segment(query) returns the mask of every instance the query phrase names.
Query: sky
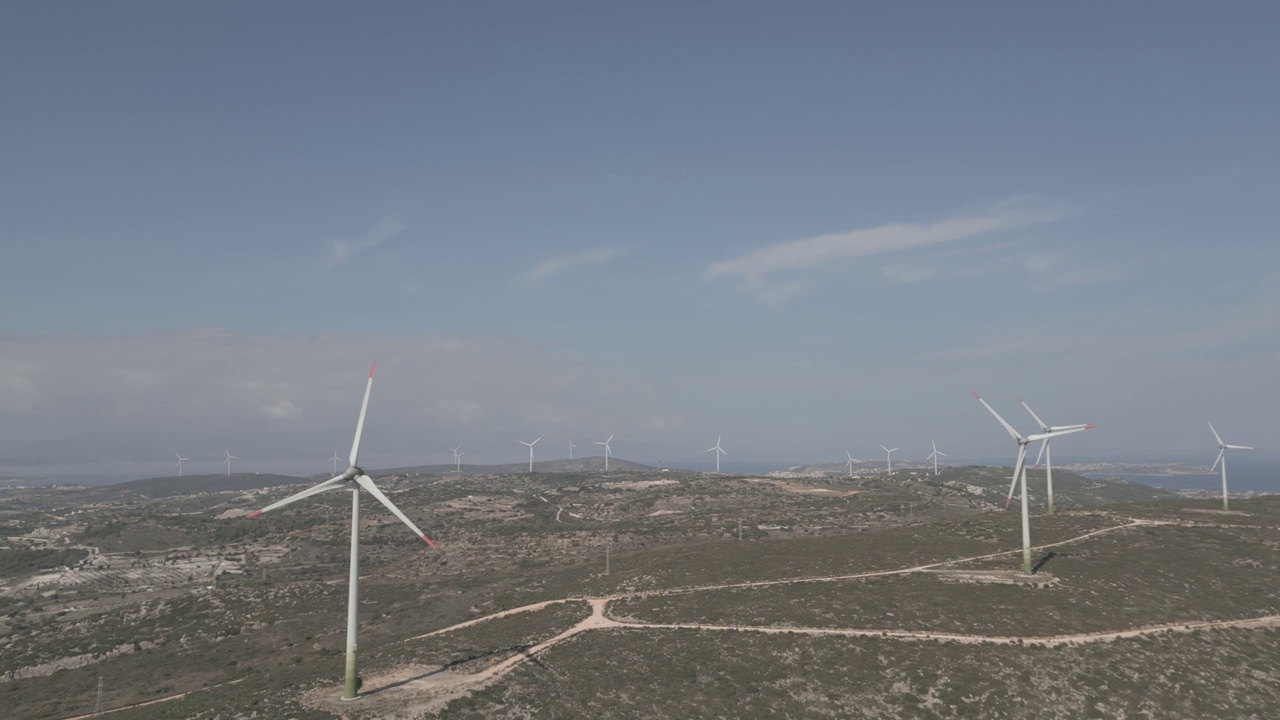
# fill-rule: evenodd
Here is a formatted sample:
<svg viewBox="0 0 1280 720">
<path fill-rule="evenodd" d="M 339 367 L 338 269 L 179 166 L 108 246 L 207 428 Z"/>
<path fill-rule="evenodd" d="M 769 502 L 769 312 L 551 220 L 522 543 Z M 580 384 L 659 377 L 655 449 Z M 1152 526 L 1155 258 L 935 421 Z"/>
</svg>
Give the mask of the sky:
<svg viewBox="0 0 1280 720">
<path fill-rule="evenodd" d="M 1015 444 L 969 393 L 976 389 L 1024 433 L 1035 429 L 1018 396 L 1051 424 L 1095 422 L 1097 429 L 1063 440 L 1055 459 L 1214 459 L 1209 418 L 1229 442 L 1280 448 L 1276 372 L 1280 358 L 1280 149 L 1276 3 L 955 3 L 549 2 L 536 3 L 7 3 L 0 11 L 0 229 L 7 280 L 0 285 L 0 474 L 171 475 L 175 451 L 192 458 L 187 472 L 216 472 L 229 448 L 244 471 L 322 472 L 335 448 L 348 448 L 369 364 L 378 361 L 362 465 L 449 462 L 460 444 L 468 462 L 516 462 L 528 456 L 518 441 L 543 436 L 538 457 L 555 457 L 613 434 L 616 457 L 700 467 L 719 434 L 732 464 L 831 462 L 880 456 L 879 444 L 904 448 L 894 458 L 923 459 L 933 439 L 956 460 L 1013 458 Z"/>
</svg>

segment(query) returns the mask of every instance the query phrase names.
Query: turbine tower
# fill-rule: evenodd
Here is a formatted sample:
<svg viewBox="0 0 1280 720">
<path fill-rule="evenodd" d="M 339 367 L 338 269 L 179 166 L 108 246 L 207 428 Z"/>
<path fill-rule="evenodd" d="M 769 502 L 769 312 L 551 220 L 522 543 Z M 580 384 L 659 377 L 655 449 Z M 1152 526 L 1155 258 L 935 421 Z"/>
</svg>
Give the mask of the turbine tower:
<svg viewBox="0 0 1280 720">
<path fill-rule="evenodd" d="M 1210 429 L 1218 443 L 1220 450 L 1214 465 L 1211 469 L 1211 473 L 1221 465 L 1222 488 L 1223 500 L 1223 510 L 1229 509 L 1228 498 L 1226 464 L 1226 451 L 1229 449 L 1245 449 L 1252 450 L 1257 448 L 1246 446 L 1230 445 L 1225 443 L 1218 434 L 1209 421 L 1205 421 L 1209 424 Z"/>
<path fill-rule="evenodd" d="M 612 433 L 606 441 L 602 442 L 597 441 L 592 444 L 595 444 L 604 446 L 605 453 L 604 458 L 604 468 L 607 473 L 608 469 L 608 462 L 611 455 L 611 449 L 609 444 L 616 433 Z"/>
<path fill-rule="evenodd" d="M 455 462 L 455 472 L 460 473 L 460 458 L 464 453 L 460 451 L 462 446 L 460 446 L 451 449 L 454 456 Z"/>
<path fill-rule="evenodd" d="M 936 446 L 936 442 L 931 437 L 931 444 L 934 451 L 925 459 L 932 459 L 934 466 L 934 473 L 936 477 L 939 473 L 938 468 L 938 457 L 942 456 L 946 458 L 947 454 L 939 451 Z"/>
<path fill-rule="evenodd" d="M 529 447 L 529 472 L 533 473 L 534 453 L 533 446 L 543 437 L 540 436 L 532 442 L 517 441 L 520 443 Z"/>
<path fill-rule="evenodd" d="M 853 466 L 854 460 L 848 450 L 846 453 L 848 460 L 846 465 L 848 472 L 848 477 L 851 478 L 853 477 Z"/>
<path fill-rule="evenodd" d="M 887 461 L 887 473 L 890 478 L 892 474 L 891 463 L 891 453 L 901 448 L 897 448 L 889 449 L 882 445 L 879 446 L 886 451 Z"/>
<path fill-rule="evenodd" d="M 332 472 L 336 475 L 336 470 L 337 464 L 341 459 L 336 449 L 335 448 L 335 452 L 332 458 L 330 458 L 333 464 L 333 468 Z"/>
<path fill-rule="evenodd" d="M 716 473 L 720 473 L 720 456 L 722 455 L 727 456 L 727 452 L 722 449 L 720 444 L 722 436 L 718 434 L 716 445 L 706 451 L 709 452 L 715 451 L 716 467 Z"/>
<path fill-rule="evenodd" d="M 1051 461 L 1048 437 L 1042 441 L 1034 467 L 1038 467 L 1042 455 L 1046 462 L 1047 504 L 1048 514 L 1054 513 Z M 1018 400 L 1034 419 L 1044 433 L 1048 433 L 1066 429 L 1093 427 L 1082 424 L 1061 426 L 1050 426 L 1044 423 L 1019 396 Z M 1006 503 L 1006 510 L 1011 500 L 1014 488 L 1011 486 Z"/>
<path fill-rule="evenodd" d="M 572 460 L 573 458 L 573 451 L 576 446 L 572 443 L 571 439 L 568 446 L 569 454 L 569 459 Z"/>
<path fill-rule="evenodd" d="M 226 450 L 226 458 L 223 463 L 227 466 L 227 470 L 226 474 L 228 477 L 231 473 L 231 461 L 239 458 L 230 454 L 229 450 Z"/>
<path fill-rule="evenodd" d="M 175 453 L 177 460 L 178 476 L 181 477 L 183 476 L 183 462 L 191 459 L 182 457 L 179 453 Z"/>
<path fill-rule="evenodd" d="M 1001 424 L 1018 444 L 1018 453 L 1013 475 L 1014 483 L 1021 477 L 1021 517 L 1023 556 L 1023 570 L 1027 575 L 1032 573 L 1028 502 L 1026 486 L 1025 461 L 1027 445 L 1035 441 L 1090 429 L 1092 425 L 1078 427 L 1024 437 L 1020 434 L 1008 423 L 984 400 L 975 392 L 971 393 Z"/>
<path fill-rule="evenodd" d="M 365 490 L 388 509 L 418 537 L 434 548 L 434 542 L 424 533 L 379 490 L 372 480 L 358 464 L 358 454 L 376 363 L 371 368 L 349 457 L 350 467 L 341 474 L 305 490 L 278 501 L 247 515 L 251 518 L 318 493 L 335 489 L 350 490 L 352 494 L 352 518 L 348 590 L 347 637 L 344 693 L 343 699 L 352 700 L 358 696 L 358 679 L 356 654 L 358 642 L 358 613 L 360 600 L 359 583 L 359 506 L 360 488 Z"/>
</svg>

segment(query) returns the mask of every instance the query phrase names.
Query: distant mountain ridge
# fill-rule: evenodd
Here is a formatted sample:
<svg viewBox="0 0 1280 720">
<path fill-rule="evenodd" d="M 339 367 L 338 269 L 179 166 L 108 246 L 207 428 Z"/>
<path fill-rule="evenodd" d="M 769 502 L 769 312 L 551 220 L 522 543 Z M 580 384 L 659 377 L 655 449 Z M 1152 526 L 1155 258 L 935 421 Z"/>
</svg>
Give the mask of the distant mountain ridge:
<svg viewBox="0 0 1280 720">
<path fill-rule="evenodd" d="M 571 473 L 604 472 L 604 459 L 601 455 L 582 458 L 535 461 L 533 465 L 535 473 Z M 497 475 L 527 473 L 529 466 L 528 462 L 491 465 L 470 465 L 465 463 L 461 464 L 461 475 Z M 454 464 L 438 464 L 377 470 L 376 475 L 422 475 L 441 476 L 457 474 Z M 612 456 L 609 460 L 609 472 L 658 472 L 659 468 L 617 458 Z"/>
</svg>

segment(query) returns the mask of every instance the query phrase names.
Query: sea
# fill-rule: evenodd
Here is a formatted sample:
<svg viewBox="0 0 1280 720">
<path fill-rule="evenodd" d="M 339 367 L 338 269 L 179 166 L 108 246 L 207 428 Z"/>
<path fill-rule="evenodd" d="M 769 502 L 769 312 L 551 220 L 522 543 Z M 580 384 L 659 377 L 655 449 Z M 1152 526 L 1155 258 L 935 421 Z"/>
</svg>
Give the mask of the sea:
<svg viewBox="0 0 1280 720">
<path fill-rule="evenodd" d="M 1242 452 L 1228 458 L 1228 491 L 1250 491 L 1262 493 L 1280 493 L 1280 464 L 1274 459 L 1256 460 L 1242 457 Z M 1081 473 L 1086 477 L 1094 479 L 1116 478 L 1172 490 L 1191 489 L 1221 489 L 1221 474 L 1217 471 L 1209 473 L 1207 464 L 1204 473 L 1167 474 L 1113 473 Z"/>
</svg>

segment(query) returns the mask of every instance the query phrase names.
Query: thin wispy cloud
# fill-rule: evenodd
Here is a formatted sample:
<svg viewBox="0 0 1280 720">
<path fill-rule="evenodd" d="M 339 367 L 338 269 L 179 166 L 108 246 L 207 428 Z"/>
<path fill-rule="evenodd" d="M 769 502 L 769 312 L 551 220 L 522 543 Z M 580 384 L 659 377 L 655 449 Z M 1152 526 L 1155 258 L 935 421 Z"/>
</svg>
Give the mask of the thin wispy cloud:
<svg viewBox="0 0 1280 720">
<path fill-rule="evenodd" d="M 842 233 L 834 233 L 774 244 L 731 259 L 713 263 L 705 269 L 704 278 L 709 281 L 724 278 L 741 280 L 745 289 L 767 304 L 776 305 L 796 295 L 797 280 L 778 283 L 774 279 L 778 274 L 811 271 L 856 258 L 886 254 L 936 246 L 1026 226 L 1057 221 L 1065 215 L 1061 209 L 1038 206 L 1022 201 L 1011 201 L 1000 204 L 986 213 L 948 218 L 931 224 L 889 224 Z M 906 273 L 898 278 L 924 279 L 916 273 Z"/>
<path fill-rule="evenodd" d="M 1043 292 L 1047 292 L 1067 287 L 1083 285 L 1093 285 L 1118 281 L 1128 276 L 1128 266 L 1113 264 L 1099 264 L 1083 265 L 1060 253 L 1031 254 L 1022 261 L 1022 268 L 1028 276 L 1032 287 Z"/>
<path fill-rule="evenodd" d="M 557 256 L 544 261 L 532 270 L 520 277 L 520 285 L 531 286 L 540 284 L 551 278 L 581 267 L 607 262 L 617 256 L 621 251 L 616 248 L 598 248 Z"/>
<path fill-rule="evenodd" d="M 332 267 L 339 265 L 352 256 L 381 244 L 402 232 L 407 227 L 395 217 L 387 217 L 382 219 L 370 229 L 359 237 L 352 239 L 328 239 L 329 251 L 325 261 L 327 266 Z"/>
</svg>

